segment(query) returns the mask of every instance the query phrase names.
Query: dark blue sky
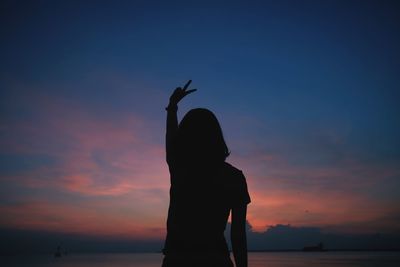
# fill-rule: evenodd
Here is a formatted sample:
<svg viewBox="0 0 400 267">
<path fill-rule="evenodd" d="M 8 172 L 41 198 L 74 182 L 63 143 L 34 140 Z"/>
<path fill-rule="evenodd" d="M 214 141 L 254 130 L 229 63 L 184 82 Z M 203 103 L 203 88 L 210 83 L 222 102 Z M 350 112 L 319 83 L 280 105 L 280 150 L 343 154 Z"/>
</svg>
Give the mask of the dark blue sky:
<svg viewBox="0 0 400 267">
<path fill-rule="evenodd" d="M 270 116 L 279 120 L 296 117 L 323 120 L 348 120 L 363 127 L 374 124 L 374 128 L 385 128 L 394 124 L 398 110 L 396 106 L 399 62 L 399 25 L 397 15 L 398 5 L 393 1 L 233 1 L 229 4 L 216 1 L 205 2 L 189 1 L 163 3 L 151 1 L 100 1 L 95 5 L 90 1 L 31 1 L 25 2 L 6 1 L 2 5 L 2 67 L 3 79 L 23 81 L 40 84 L 54 82 L 74 85 L 86 81 L 85 88 L 72 88 L 59 89 L 63 94 L 77 96 L 95 102 L 113 93 L 88 77 L 89 73 L 112 72 L 138 80 L 150 86 L 165 87 L 165 81 L 175 84 L 177 80 L 195 75 L 197 85 L 207 91 L 202 96 L 214 105 L 225 105 L 221 100 L 229 93 L 229 105 L 234 105 L 257 116 Z M 113 104 L 120 107 L 119 100 Z"/>
</svg>

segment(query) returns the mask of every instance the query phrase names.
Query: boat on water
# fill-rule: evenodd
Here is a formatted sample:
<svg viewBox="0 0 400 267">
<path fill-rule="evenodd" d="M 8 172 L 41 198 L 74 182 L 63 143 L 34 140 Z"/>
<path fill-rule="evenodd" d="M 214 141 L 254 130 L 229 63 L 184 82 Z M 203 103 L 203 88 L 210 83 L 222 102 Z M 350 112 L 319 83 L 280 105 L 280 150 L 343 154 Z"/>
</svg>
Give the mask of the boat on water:
<svg viewBox="0 0 400 267">
<path fill-rule="evenodd" d="M 54 257 L 57 258 L 58 258 L 62 256 L 61 249 L 60 245 L 59 247 L 58 245 L 56 252 L 55 250 Z"/>
<path fill-rule="evenodd" d="M 314 246 L 307 246 L 303 247 L 303 249 L 301 250 L 306 251 L 327 251 L 323 248 L 323 244 L 321 241 L 318 245 Z"/>
</svg>

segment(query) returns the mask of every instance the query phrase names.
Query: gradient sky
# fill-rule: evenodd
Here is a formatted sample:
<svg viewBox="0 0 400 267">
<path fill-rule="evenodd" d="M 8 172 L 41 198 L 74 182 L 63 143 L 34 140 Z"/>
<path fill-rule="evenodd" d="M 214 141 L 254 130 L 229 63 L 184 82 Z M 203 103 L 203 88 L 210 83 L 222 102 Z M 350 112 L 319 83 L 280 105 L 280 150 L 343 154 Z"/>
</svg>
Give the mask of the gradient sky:
<svg viewBox="0 0 400 267">
<path fill-rule="evenodd" d="M 351 233 L 399 233 L 400 229 L 400 92 L 400 6 L 397 1 L 342 1 L 169 1 L 2 1 L 0 5 L 1 40 L 0 47 L 0 227 L 6 228 L 146 239 L 164 238 L 168 201 L 169 177 L 164 153 L 165 110 L 170 92 L 190 79 L 198 91 L 185 99 L 179 108 L 179 117 L 193 107 L 205 107 L 214 111 L 221 123 L 231 154 L 227 160 L 245 172 L 252 200 L 248 210 L 248 219 L 254 231 L 264 231 L 269 225 L 290 224 L 297 227 L 316 227 L 328 232 Z"/>
</svg>

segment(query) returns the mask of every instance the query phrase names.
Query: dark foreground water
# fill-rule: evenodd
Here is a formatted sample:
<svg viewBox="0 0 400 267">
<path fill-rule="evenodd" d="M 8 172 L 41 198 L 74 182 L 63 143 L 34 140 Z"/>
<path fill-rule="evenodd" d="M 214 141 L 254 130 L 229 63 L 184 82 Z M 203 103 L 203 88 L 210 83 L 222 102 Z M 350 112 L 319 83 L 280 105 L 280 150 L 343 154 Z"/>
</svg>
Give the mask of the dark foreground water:
<svg viewBox="0 0 400 267">
<path fill-rule="evenodd" d="M 341 267 L 400 267 L 400 252 L 258 252 L 256 253 L 249 253 L 249 267 L 315 267 L 319 266 L 330 267 L 336 266 Z M 47 267 L 51 266 L 60 267 L 92 267 L 90 266 L 103 267 L 160 267 L 163 255 L 154 253 L 123 254 L 111 253 L 109 254 L 71 254 L 59 258 L 55 258 L 51 255 L 43 255 L 12 257 L 8 257 L 1 256 L 0 261 L 0 266 L 9 267 L 36 267 L 40 266 Z"/>
</svg>

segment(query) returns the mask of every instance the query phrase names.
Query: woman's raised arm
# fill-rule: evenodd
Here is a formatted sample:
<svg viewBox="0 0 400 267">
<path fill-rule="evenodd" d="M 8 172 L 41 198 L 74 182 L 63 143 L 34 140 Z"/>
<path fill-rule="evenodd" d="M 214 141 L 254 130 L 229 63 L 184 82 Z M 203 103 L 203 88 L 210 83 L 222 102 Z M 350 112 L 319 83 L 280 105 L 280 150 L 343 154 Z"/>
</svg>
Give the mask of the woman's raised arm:
<svg viewBox="0 0 400 267">
<path fill-rule="evenodd" d="M 176 88 L 173 93 L 170 97 L 168 106 L 166 108 L 167 112 L 166 131 L 166 159 L 169 166 L 173 159 L 172 146 L 172 141 L 177 132 L 178 128 L 178 121 L 177 117 L 178 103 L 187 95 L 191 93 L 196 91 L 198 89 L 193 89 L 187 90 L 192 80 L 189 80 L 182 89 L 180 86 Z"/>
</svg>

